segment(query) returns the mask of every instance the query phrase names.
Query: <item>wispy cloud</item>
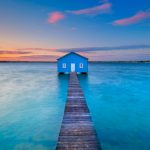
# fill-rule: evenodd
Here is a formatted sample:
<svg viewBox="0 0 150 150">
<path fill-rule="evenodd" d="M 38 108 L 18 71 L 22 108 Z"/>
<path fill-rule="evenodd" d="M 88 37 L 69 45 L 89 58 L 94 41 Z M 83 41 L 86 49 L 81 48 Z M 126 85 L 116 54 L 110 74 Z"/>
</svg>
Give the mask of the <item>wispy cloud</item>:
<svg viewBox="0 0 150 150">
<path fill-rule="evenodd" d="M 0 61 L 41 61 L 45 62 L 52 61 L 56 61 L 57 58 L 63 55 L 64 55 L 64 53 L 72 52 L 73 51 L 81 54 L 86 56 L 87 57 L 92 61 L 105 61 L 132 60 L 150 60 L 150 45 L 128 45 L 126 46 L 121 46 L 103 47 L 91 47 L 73 48 L 59 49 L 55 49 L 55 53 L 54 54 L 50 53 L 36 53 L 23 51 L 18 51 L 0 50 L 0 54 L 9 54 L 7 55 L 0 55 Z M 32 48 L 38 50 L 43 48 Z M 49 50 L 44 48 L 45 51 Z M 20 54 L 18 55 L 13 55 L 15 54 Z M 28 53 L 31 53 L 29 56 Z"/>
<path fill-rule="evenodd" d="M 44 55 L 41 56 L 44 56 L 45 55 L 45 52 L 48 54 L 47 52 L 51 52 L 49 53 L 55 52 L 53 53 L 61 52 L 65 53 L 70 52 L 89 52 L 100 51 L 104 51 L 121 50 L 135 50 L 150 49 L 150 45 L 146 45 L 143 44 L 139 45 L 126 45 L 118 46 L 114 46 L 106 47 L 108 46 L 98 47 L 87 47 L 71 48 L 59 48 L 61 49 L 55 48 L 37 48 L 39 47 L 35 48 L 24 48 L 13 50 L 0 50 L 0 54 L 33 54 L 33 57 L 39 57 L 39 55 L 35 56 L 34 55 L 33 53 L 37 51 L 38 51 L 42 54 L 44 54 Z"/>
<path fill-rule="evenodd" d="M 57 49 L 55 48 L 20 48 L 16 50 L 25 51 L 32 50 L 32 51 L 36 50 L 34 51 L 55 51 Z"/>
<path fill-rule="evenodd" d="M 62 13 L 58 11 L 50 13 L 48 19 L 48 23 L 52 24 L 56 23 L 61 20 L 65 18 L 65 15 Z"/>
<path fill-rule="evenodd" d="M 111 24 L 116 25 L 123 26 L 133 24 L 138 23 L 149 18 L 150 18 L 150 10 L 145 10 L 147 11 L 142 11 L 138 12 L 133 16 L 126 18 L 125 18 L 118 20 L 115 21 Z"/>
<path fill-rule="evenodd" d="M 0 54 L 15 54 L 13 55 L 18 54 L 30 54 L 31 52 L 20 51 L 16 51 L 4 50 L 0 50 Z"/>
<path fill-rule="evenodd" d="M 107 51 L 107 54 L 106 51 L 102 51 L 98 52 L 91 56 L 89 55 L 90 60 L 93 61 L 97 61 L 95 60 L 100 61 L 141 61 L 148 60 L 146 61 L 150 60 L 150 51 L 147 49 L 143 50 L 130 50 L 128 51 L 124 50 L 120 52 L 119 50 L 114 51 L 116 50 L 112 51 L 114 52 L 110 51 Z"/>
<path fill-rule="evenodd" d="M 49 55 L 34 55 L 30 56 L 22 56 L 18 57 L 18 61 L 20 59 L 22 61 L 52 61 L 56 60 L 59 56 Z"/>
<path fill-rule="evenodd" d="M 124 46 L 119 46 L 105 47 L 89 47 L 75 48 L 62 49 L 58 49 L 57 51 L 62 52 L 73 52 L 71 51 L 78 52 L 86 52 L 101 51 L 105 51 L 120 50 L 136 50 L 141 49 L 139 50 L 144 49 L 150 49 L 150 45 L 128 45 Z"/>
<path fill-rule="evenodd" d="M 71 11 L 67 11 L 67 12 L 77 15 L 93 15 L 102 14 L 110 12 L 112 4 L 110 2 L 106 2 L 106 3 L 96 6 L 84 9 L 77 10 Z"/>
</svg>

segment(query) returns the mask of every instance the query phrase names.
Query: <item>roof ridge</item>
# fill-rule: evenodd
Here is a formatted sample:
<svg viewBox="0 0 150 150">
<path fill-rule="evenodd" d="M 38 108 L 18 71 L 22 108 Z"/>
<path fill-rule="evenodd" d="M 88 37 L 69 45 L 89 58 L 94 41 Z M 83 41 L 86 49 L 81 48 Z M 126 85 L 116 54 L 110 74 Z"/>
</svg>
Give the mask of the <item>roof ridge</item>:
<svg viewBox="0 0 150 150">
<path fill-rule="evenodd" d="M 58 60 L 67 56 L 73 53 L 74 54 L 78 56 L 82 57 L 86 59 L 88 59 L 88 58 L 79 54 L 75 52 L 70 52 L 62 56 L 57 59 Z"/>
</svg>

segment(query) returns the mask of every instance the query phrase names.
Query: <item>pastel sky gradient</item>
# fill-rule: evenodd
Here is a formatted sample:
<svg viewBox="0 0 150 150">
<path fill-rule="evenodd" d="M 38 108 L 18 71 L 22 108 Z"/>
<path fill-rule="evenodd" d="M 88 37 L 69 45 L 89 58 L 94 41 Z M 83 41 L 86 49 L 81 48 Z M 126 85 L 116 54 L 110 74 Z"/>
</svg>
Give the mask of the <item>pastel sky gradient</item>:
<svg viewBox="0 0 150 150">
<path fill-rule="evenodd" d="M 0 0 L 0 61 L 56 61 L 57 58 L 71 51 L 77 52 L 88 57 L 92 61 L 119 61 L 150 60 L 150 0 Z"/>
</svg>

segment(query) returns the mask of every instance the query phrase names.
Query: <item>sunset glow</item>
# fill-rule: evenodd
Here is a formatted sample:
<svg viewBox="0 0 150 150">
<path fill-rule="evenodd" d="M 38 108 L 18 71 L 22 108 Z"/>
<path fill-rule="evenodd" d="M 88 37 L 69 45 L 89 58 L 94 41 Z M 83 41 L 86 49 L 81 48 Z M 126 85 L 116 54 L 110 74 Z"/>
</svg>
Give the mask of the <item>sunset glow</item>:
<svg viewBox="0 0 150 150">
<path fill-rule="evenodd" d="M 59 0 L 55 1 L 45 0 L 34 0 L 30 1 L 14 0 L 0 0 L 0 7 L 0 61 L 56 61 L 57 58 L 71 51 L 77 52 L 86 56 L 92 61 L 126 61 L 150 60 L 150 46 L 149 42 L 150 36 L 150 1 L 146 1 L 137 0 L 133 1 L 129 0 L 124 1 L 106 0 L 95 0 L 97 1 L 87 0 L 73 1 L 67 0 L 63 1 Z"/>
</svg>

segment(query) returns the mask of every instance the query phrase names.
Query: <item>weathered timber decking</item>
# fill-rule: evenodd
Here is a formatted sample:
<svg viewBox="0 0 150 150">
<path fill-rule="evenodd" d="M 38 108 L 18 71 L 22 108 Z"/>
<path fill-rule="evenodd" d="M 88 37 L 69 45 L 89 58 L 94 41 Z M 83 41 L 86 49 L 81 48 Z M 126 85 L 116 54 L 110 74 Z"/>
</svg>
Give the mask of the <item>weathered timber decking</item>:
<svg viewBox="0 0 150 150">
<path fill-rule="evenodd" d="M 101 147 L 99 142 L 98 141 L 96 132 L 94 127 L 93 124 L 90 113 L 85 100 L 84 95 L 80 86 L 76 73 L 71 73 L 70 76 L 69 84 L 67 101 L 66 103 L 64 115 L 58 140 L 57 147 L 56 145 L 56 150 L 101 150 Z"/>
</svg>

